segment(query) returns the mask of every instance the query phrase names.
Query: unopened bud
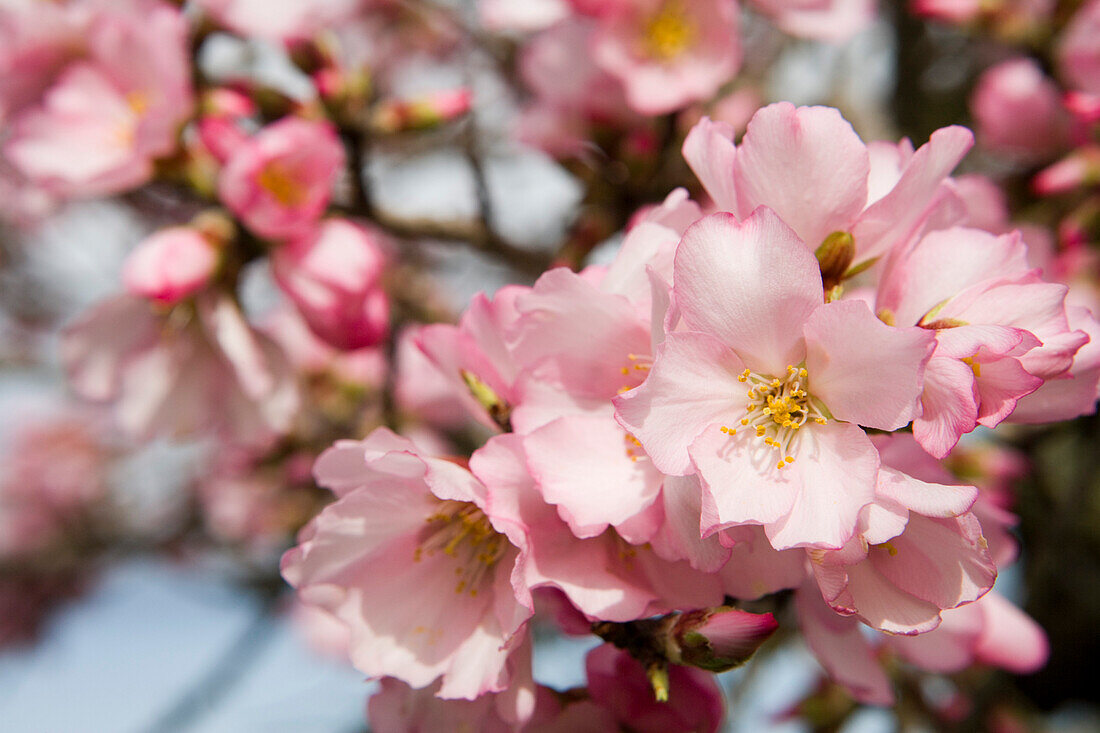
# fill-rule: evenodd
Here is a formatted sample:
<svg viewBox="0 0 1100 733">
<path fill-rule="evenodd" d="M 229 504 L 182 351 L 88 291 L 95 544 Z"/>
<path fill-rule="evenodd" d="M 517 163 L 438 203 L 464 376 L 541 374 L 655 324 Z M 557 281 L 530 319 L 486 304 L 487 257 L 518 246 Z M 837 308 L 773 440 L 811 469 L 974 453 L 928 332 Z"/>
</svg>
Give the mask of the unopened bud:
<svg viewBox="0 0 1100 733">
<path fill-rule="evenodd" d="M 471 104 L 471 91 L 465 87 L 457 89 L 435 92 L 418 98 L 403 100 L 388 100 L 381 103 L 374 110 L 371 120 L 372 127 L 376 132 L 387 134 L 416 130 L 430 129 L 463 116 L 469 111 Z"/>
<path fill-rule="evenodd" d="M 855 251 L 854 239 L 850 233 L 842 231 L 835 231 L 827 236 L 814 253 L 819 263 L 823 284 L 827 290 L 840 282 L 847 271 L 854 257 Z"/>
<path fill-rule="evenodd" d="M 725 606 L 683 613 L 676 617 L 670 631 L 668 642 L 668 655 L 671 662 L 688 665 L 714 672 L 722 672 L 738 666 L 747 661 L 779 626 L 770 613 L 756 614 Z"/>
<path fill-rule="evenodd" d="M 129 292 L 163 305 L 172 305 L 205 287 L 217 269 L 220 258 L 220 248 L 198 230 L 191 227 L 179 226 L 160 230 L 140 243 L 128 256 L 123 267 L 123 283 Z"/>
<path fill-rule="evenodd" d="M 1079 148 L 1064 158 L 1039 172 L 1032 181 L 1032 188 L 1040 195 L 1047 196 L 1069 192 L 1081 187 L 1100 182 L 1100 146 L 1091 145 Z"/>
</svg>

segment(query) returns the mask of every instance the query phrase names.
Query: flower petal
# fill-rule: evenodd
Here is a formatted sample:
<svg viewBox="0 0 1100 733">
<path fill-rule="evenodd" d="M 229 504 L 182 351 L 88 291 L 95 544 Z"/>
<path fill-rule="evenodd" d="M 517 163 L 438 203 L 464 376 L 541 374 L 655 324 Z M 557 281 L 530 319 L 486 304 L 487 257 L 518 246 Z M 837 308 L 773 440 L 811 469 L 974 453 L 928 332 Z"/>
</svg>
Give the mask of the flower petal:
<svg viewBox="0 0 1100 733">
<path fill-rule="evenodd" d="M 810 380 L 809 389 L 814 398 L 821 400 L 837 419 L 883 430 L 894 430 L 904 426 L 920 413 L 919 402 L 924 368 L 934 348 L 935 338 L 931 332 L 918 328 L 893 328 L 876 319 L 863 301 L 838 301 L 821 306 L 812 313 L 804 327 L 807 351 L 806 364 Z"/>
<path fill-rule="evenodd" d="M 677 252 L 674 265 L 674 299 L 688 328 L 711 334 L 733 349 L 752 370 L 770 374 L 783 374 L 787 365 L 800 363 L 803 355 L 802 325 L 824 298 L 818 262 L 795 234 L 773 211 L 761 208 L 739 224 L 732 214 L 717 214 L 705 217 L 687 230 Z"/>
</svg>

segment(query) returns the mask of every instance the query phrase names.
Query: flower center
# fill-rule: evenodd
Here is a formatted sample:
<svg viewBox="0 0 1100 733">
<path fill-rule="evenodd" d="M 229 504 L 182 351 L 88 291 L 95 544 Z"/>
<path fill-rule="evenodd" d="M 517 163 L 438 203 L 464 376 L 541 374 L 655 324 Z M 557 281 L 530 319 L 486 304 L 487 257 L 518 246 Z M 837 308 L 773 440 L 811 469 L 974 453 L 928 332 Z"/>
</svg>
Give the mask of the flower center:
<svg viewBox="0 0 1100 733">
<path fill-rule="evenodd" d="M 694 40 L 696 35 L 696 26 L 691 20 L 684 3 L 680 0 L 671 0 L 662 5 L 661 9 L 654 15 L 650 17 L 644 28 L 643 35 L 643 44 L 647 56 L 662 61 L 668 61 L 682 54 Z"/>
<path fill-rule="evenodd" d="M 485 514 L 474 503 L 450 500 L 440 501 L 436 511 L 425 519 L 427 525 L 421 532 L 420 541 L 414 552 L 414 561 L 419 562 L 425 557 L 431 557 L 438 553 L 454 558 L 457 563 L 455 574 L 459 577 L 454 592 L 476 596 L 488 573 L 498 562 L 506 549 L 505 537 L 494 530 Z"/>
<path fill-rule="evenodd" d="M 805 368 L 788 365 L 785 378 L 762 375 L 747 369 L 738 376 L 738 380 L 749 385 L 747 393 L 748 401 L 739 427 L 722 426 L 720 431 L 732 436 L 741 428 L 753 431 L 756 437 L 779 453 L 778 470 L 795 461 L 791 445 L 806 422 L 824 424 L 828 421 L 825 415 L 808 394 L 808 374 Z"/>
<path fill-rule="evenodd" d="M 268 192 L 281 205 L 287 207 L 300 206 L 306 199 L 306 189 L 295 177 L 292 172 L 281 162 L 276 160 L 268 163 L 261 169 L 256 178 L 257 183 Z"/>
</svg>

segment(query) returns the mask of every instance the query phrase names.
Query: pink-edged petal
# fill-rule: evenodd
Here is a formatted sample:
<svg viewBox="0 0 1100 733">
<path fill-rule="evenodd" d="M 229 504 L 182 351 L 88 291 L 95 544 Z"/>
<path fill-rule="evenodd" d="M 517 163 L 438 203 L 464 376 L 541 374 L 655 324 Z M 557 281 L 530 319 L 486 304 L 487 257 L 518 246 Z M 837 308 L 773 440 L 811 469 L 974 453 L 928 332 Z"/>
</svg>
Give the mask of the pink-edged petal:
<svg viewBox="0 0 1100 733">
<path fill-rule="evenodd" d="M 854 533 L 860 510 L 873 500 L 879 464 L 878 453 L 864 432 L 855 425 L 831 423 L 804 428 L 799 434 L 794 463 L 782 471 L 799 475 L 793 483 L 798 489 L 792 508 L 786 515 L 764 526 L 769 540 L 777 550 L 801 546 L 834 549 L 842 547 Z"/>
<path fill-rule="evenodd" d="M 1100 379 L 1100 324 L 1087 309 L 1073 306 L 1066 309 L 1069 327 L 1083 331 L 1090 337 L 1090 341 L 1081 347 L 1075 355 L 1073 364 L 1069 372 L 1056 379 L 1049 380 L 1038 390 L 1019 401 L 1015 410 L 1010 418 L 1011 422 L 1038 423 L 1069 419 L 1095 411 L 1097 396 L 1097 384 Z"/>
<path fill-rule="evenodd" d="M 861 624 L 855 618 L 838 615 L 822 601 L 820 592 L 808 582 L 794 595 L 803 637 L 812 652 L 834 681 L 848 689 L 857 700 L 866 704 L 886 706 L 892 705 L 895 699 L 889 680 L 860 629 Z"/>
<path fill-rule="evenodd" d="M 845 612 L 853 611 L 866 623 L 874 628 L 894 634 L 916 634 L 932 630 L 939 625 L 941 609 L 934 604 L 917 598 L 903 591 L 879 573 L 867 561 L 844 567 L 847 583 L 843 594 L 835 601 L 829 603 L 837 610 Z M 821 575 L 815 563 L 815 573 L 821 583 Z"/>
<path fill-rule="evenodd" d="M 812 251 L 833 231 L 847 231 L 866 203 L 869 160 L 866 148 L 851 126 L 835 109 L 822 107 L 796 107 L 782 101 L 759 110 L 750 122 L 737 154 L 736 186 L 739 203 L 738 212 L 744 216 L 760 205 L 769 206 L 790 226 Z"/>
<path fill-rule="evenodd" d="M 749 431 L 743 430 L 732 436 L 720 431 L 718 423 L 705 430 L 692 444 L 689 452 L 703 484 L 704 492 L 711 497 L 716 516 L 702 528 L 707 535 L 718 529 L 745 523 L 761 524 L 778 520 L 792 511 L 792 506 L 799 495 L 801 475 L 794 471 L 777 469 L 776 452 Z"/>
<path fill-rule="evenodd" d="M 987 427 L 995 427 L 1012 413 L 1019 399 L 1033 392 L 1043 384 L 1043 380 L 1032 375 L 1023 369 L 1018 360 L 1011 358 L 1004 358 L 978 364 L 981 374 L 976 380 L 980 400 L 978 422 Z"/>
<path fill-rule="evenodd" d="M 923 414 L 913 421 L 913 433 L 916 440 L 928 453 L 937 458 L 944 458 L 957 443 L 962 435 L 973 430 L 977 423 L 978 399 L 974 373 L 970 366 L 956 359 L 933 356 L 929 361 L 924 376 L 924 389 L 921 399 Z"/>
<path fill-rule="evenodd" d="M 736 354 L 713 337 L 699 333 L 674 333 L 669 335 L 660 350 L 646 381 L 639 387 L 616 397 L 614 402 L 620 423 L 640 441 L 658 470 L 673 475 L 685 475 L 693 471 L 687 448 L 705 428 L 743 407 L 745 391 L 736 377 L 745 367 Z"/>
<path fill-rule="evenodd" d="M 682 152 L 685 159 L 710 196 L 715 207 L 720 211 L 737 212 L 737 200 L 734 179 L 734 166 L 736 147 L 733 140 L 735 131 L 731 124 L 721 121 L 713 121 L 704 115 L 695 125 L 684 140 Z"/>
<path fill-rule="evenodd" d="M 687 230 L 677 251 L 674 267 L 674 299 L 687 328 L 711 334 L 735 350 L 752 370 L 770 374 L 784 374 L 787 365 L 799 363 L 803 358 L 802 325 L 823 299 L 820 269 L 816 259 L 794 233 L 773 211 L 761 208 L 739 224 L 732 214 L 716 214 L 704 218 Z"/>
<path fill-rule="evenodd" d="M 610 415 L 579 415 L 560 418 L 528 435 L 524 444 L 529 468 L 547 502 L 565 510 L 570 527 L 578 537 L 590 537 L 602 533 L 609 524 L 619 525 L 645 510 L 657 498 L 662 478 L 639 446 L 635 444 Z"/>
<path fill-rule="evenodd" d="M 996 577 L 996 568 L 985 545 L 977 519 L 970 513 L 952 518 L 932 518 L 912 513 L 906 532 L 886 545 L 873 547 L 867 558 L 875 570 L 910 595 L 936 605 L 940 609 L 952 608 L 980 597 L 990 589 Z"/>
<path fill-rule="evenodd" d="M 841 550 L 829 553 L 827 557 L 829 561 L 835 561 L 841 564 L 852 564 L 866 556 L 869 544 L 879 544 L 899 535 L 903 532 L 908 522 L 909 510 L 903 505 L 877 491 L 875 501 L 863 508 L 860 513 L 857 534 Z M 885 469 L 880 469 L 879 480 L 879 487 L 882 486 Z"/>
<path fill-rule="evenodd" d="M 931 332 L 918 328 L 893 328 L 883 323 L 872 314 L 865 303 L 858 301 L 840 301 L 822 305 L 813 312 L 804 326 L 807 353 L 806 366 L 810 376 L 809 389 L 814 398 L 821 400 L 836 419 L 885 430 L 894 430 L 908 424 L 918 413 L 924 367 L 934 349 L 935 337 Z"/>
<path fill-rule="evenodd" d="M 880 256 L 908 240 L 920 227 L 936 203 L 943 181 L 974 144 L 973 134 L 964 127 L 951 126 L 934 131 L 927 143 L 917 150 L 908 162 L 898 182 L 890 192 L 867 208 L 861 215 L 852 230 L 856 243 L 859 260 Z"/>
<path fill-rule="evenodd" d="M 947 518 L 958 516 L 970 510 L 978 496 L 978 490 L 972 486 L 947 485 L 923 481 L 891 468 L 883 466 L 880 470 L 876 492 L 879 496 L 886 497 L 911 510 L 925 516 Z"/>
</svg>

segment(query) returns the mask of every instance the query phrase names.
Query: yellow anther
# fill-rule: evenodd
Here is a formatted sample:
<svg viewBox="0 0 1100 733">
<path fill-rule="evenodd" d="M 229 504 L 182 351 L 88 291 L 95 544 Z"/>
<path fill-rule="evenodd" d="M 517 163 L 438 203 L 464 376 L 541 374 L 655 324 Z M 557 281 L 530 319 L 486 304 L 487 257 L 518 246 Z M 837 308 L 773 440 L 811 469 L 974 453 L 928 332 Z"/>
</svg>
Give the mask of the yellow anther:
<svg viewBox="0 0 1100 733">
<path fill-rule="evenodd" d="M 781 469 L 785 467 L 785 463 L 782 461 L 781 461 L 777 463 L 777 469 Z"/>
<path fill-rule="evenodd" d="M 740 421 L 742 426 L 747 426 L 750 422 L 748 418 L 742 418 Z"/>
<path fill-rule="evenodd" d="M 788 464 L 794 463 L 795 459 L 793 456 L 787 456 L 785 458 L 785 462 Z"/>
<path fill-rule="evenodd" d="M 799 368 L 799 377 L 804 378 L 809 375 L 805 368 L 801 368 L 800 370 Z"/>
<path fill-rule="evenodd" d="M 971 369 L 975 376 L 975 377 L 980 378 L 981 376 L 981 363 L 975 362 L 973 357 L 965 357 L 960 360 L 967 364 Z"/>
<path fill-rule="evenodd" d="M 765 433 L 765 429 L 763 425 L 760 425 L 756 426 L 756 432 L 758 437 L 763 437 Z"/>
<path fill-rule="evenodd" d="M 629 368 L 624 366 L 620 370 L 623 375 L 627 375 L 631 372 Z"/>
</svg>

